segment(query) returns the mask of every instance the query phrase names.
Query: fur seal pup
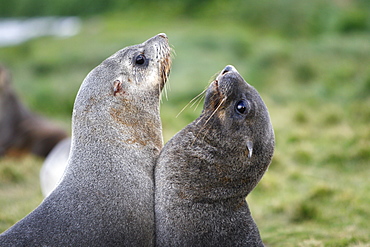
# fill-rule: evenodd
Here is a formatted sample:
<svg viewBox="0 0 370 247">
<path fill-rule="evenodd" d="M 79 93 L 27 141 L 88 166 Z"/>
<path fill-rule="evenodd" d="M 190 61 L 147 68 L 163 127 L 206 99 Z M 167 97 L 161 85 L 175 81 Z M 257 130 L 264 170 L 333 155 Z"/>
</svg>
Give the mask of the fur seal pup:
<svg viewBox="0 0 370 247">
<path fill-rule="evenodd" d="M 31 213 L 2 234 L 0 238 L 0 246 L 154 246 L 154 196 L 153 169 L 163 143 L 162 138 L 162 130 L 159 112 L 160 94 L 168 77 L 171 61 L 168 40 L 165 34 L 160 34 L 140 44 L 122 49 L 104 61 L 87 75 L 82 84 L 76 97 L 72 117 L 72 145 L 67 167 L 61 181 L 48 197 Z"/>
<path fill-rule="evenodd" d="M 267 109 L 258 92 L 243 79 L 233 66 L 227 66 L 209 86 L 206 93 L 204 107 L 200 117 L 187 126 L 173 137 L 164 147 L 161 152 L 155 167 L 155 200 L 156 240 L 157 246 L 263 246 L 258 229 L 251 215 L 245 198 L 257 184 L 270 164 L 274 149 L 274 134 Z"/>
<path fill-rule="evenodd" d="M 11 154 L 18 155 L 24 153 L 31 153 L 45 158 L 51 150 L 58 142 L 67 137 L 67 133 L 65 131 L 49 121 L 30 111 L 23 105 L 12 88 L 10 74 L 6 68 L 0 65 L 0 147 L 0 156 Z"/>
</svg>

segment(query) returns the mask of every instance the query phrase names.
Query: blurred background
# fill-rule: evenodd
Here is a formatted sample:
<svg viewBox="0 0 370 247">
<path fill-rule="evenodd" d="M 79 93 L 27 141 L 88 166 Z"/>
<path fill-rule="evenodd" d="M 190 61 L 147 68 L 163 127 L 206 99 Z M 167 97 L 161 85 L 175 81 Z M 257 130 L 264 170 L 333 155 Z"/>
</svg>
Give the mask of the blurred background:
<svg viewBox="0 0 370 247">
<path fill-rule="evenodd" d="M 121 48 L 142 42 L 160 32 L 167 33 L 175 54 L 166 96 L 162 96 L 161 113 L 165 141 L 197 117 L 202 109 L 202 105 L 187 108 L 177 117 L 182 108 L 206 87 L 216 73 L 229 64 L 234 65 L 245 79 L 258 90 L 269 109 L 276 136 L 276 149 L 272 164 L 260 183 L 247 199 L 264 241 L 269 246 L 370 246 L 369 224 L 370 212 L 370 167 L 370 0 L 280 0 L 268 1 L 236 0 L 232 1 L 210 0 L 197 1 L 193 0 L 145 0 L 141 1 L 123 0 L 50 0 L 0 0 L 0 63 L 8 68 L 12 75 L 12 86 L 19 99 L 30 110 L 70 133 L 73 102 L 80 85 L 87 73 L 109 56 Z M 31 154 L 18 155 L 5 155 L 0 158 L 0 233 L 29 213 L 42 201 L 38 174 L 44 158 Z"/>
</svg>

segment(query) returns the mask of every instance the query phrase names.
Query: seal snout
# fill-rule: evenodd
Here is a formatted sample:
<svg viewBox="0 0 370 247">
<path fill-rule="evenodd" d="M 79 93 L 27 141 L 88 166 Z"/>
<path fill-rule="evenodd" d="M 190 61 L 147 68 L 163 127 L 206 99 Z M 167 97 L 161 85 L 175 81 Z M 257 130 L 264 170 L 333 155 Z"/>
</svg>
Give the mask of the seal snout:
<svg viewBox="0 0 370 247">
<path fill-rule="evenodd" d="M 228 74 L 239 74 L 237 70 L 236 70 L 234 66 L 230 65 L 227 65 L 217 77 L 216 80 L 220 80 Z"/>
<path fill-rule="evenodd" d="M 221 75 L 223 75 L 231 71 L 235 71 L 234 72 L 236 71 L 235 67 L 234 67 L 231 65 L 227 65 L 222 72 Z"/>
<path fill-rule="evenodd" d="M 238 72 L 235 68 L 235 67 L 231 65 L 227 65 L 222 72 L 221 75 L 223 75 L 229 72 L 234 72 L 238 73 Z"/>
<path fill-rule="evenodd" d="M 167 35 L 164 33 L 160 33 L 156 36 L 159 36 L 163 38 L 168 39 Z"/>
</svg>

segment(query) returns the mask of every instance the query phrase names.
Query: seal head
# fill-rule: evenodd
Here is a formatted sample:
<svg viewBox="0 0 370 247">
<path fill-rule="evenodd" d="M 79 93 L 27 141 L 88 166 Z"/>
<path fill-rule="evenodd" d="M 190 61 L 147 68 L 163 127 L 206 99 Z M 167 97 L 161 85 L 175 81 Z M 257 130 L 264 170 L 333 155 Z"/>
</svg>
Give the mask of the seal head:
<svg viewBox="0 0 370 247">
<path fill-rule="evenodd" d="M 100 132 L 109 132 L 105 135 L 112 136 L 121 136 L 128 143 L 135 143 L 139 145 L 143 145 L 147 142 L 153 142 L 154 147 L 162 147 L 162 136 L 157 134 L 161 129 L 159 114 L 159 97 L 170 71 L 171 62 L 170 51 L 166 35 L 162 33 L 152 38 L 141 44 L 130 47 L 119 51 L 107 59 L 90 73 L 85 79 L 76 98 L 73 114 L 73 126 L 72 133 L 75 137 L 72 141 L 79 140 L 81 138 L 90 139 L 93 132 L 95 138 L 99 139 Z M 138 130 L 137 126 L 143 126 L 147 127 L 146 132 L 152 132 L 147 135 Z M 121 127 L 116 127 L 123 125 L 129 127 L 131 131 L 117 132 Z M 110 124 L 111 125 L 107 126 L 107 119 L 111 119 Z M 142 121 L 147 118 L 150 121 Z"/>
<path fill-rule="evenodd" d="M 189 148 L 200 146 L 209 148 L 209 152 L 205 158 L 205 162 L 212 165 L 202 166 L 198 163 L 202 170 L 206 169 L 203 174 L 205 178 L 194 181 L 183 188 L 185 194 L 191 193 L 200 200 L 209 199 L 217 200 L 234 196 L 247 196 L 261 179 L 271 161 L 274 149 L 274 134 L 267 108 L 258 92 L 242 78 L 235 68 L 229 65 L 223 70 L 211 84 L 206 93 L 204 108 L 200 117 L 196 120 L 188 135 L 192 137 L 193 141 Z M 197 153 L 197 147 L 192 151 Z"/>
</svg>

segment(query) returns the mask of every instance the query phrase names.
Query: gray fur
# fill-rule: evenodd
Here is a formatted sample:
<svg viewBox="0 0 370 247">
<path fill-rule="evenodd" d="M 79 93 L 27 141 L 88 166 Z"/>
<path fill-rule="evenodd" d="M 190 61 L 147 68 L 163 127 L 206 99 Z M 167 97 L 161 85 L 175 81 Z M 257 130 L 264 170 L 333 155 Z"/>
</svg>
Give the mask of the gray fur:
<svg viewBox="0 0 370 247">
<path fill-rule="evenodd" d="M 65 173 L 59 185 L 35 210 L 0 236 L 0 246 L 150 246 L 154 245 L 153 174 L 153 166 L 162 146 L 162 137 L 159 110 L 159 98 L 170 68 L 170 49 L 165 34 L 160 34 L 141 44 L 122 49 L 104 61 L 88 74 L 81 86 L 75 101 L 72 122 L 72 141 L 71 152 Z M 142 52 L 148 60 L 142 65 L 135 64 L 135 57 Z M 123 84 L 116 92 L 113 83 L 118 80 Z"/>
<path fill-rule="evenodd" d="M 233 66 L 227 66 L 224 70 L 207 89 L 203 112 L 200 117 L 187 126 L 173 137 L 164 147 L 161 152 L 155 167 L 155 200 L 156 240 L 157 246 L 263 246 L 258 229 L 251 215 L 245 198 L 259 182 L 270 163 L 274 149 L 274 135 L 267 108 L 256 90 L 245 82 Z M 242 98 L 248 105 L 245 115 L 237 113 L 235 106 Z"/>
</svg>

